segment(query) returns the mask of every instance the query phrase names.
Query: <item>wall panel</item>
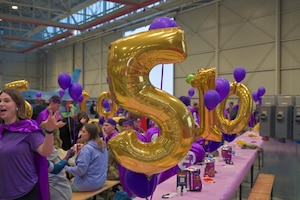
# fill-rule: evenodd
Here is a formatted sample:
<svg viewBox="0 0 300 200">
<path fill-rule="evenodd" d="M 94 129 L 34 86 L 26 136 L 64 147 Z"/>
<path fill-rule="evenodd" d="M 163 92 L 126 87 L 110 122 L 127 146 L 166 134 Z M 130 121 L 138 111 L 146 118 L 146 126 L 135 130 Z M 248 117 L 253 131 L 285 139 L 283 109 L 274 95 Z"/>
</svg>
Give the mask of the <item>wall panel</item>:
<svg viewBox="0 0 300 200">
<path fill-rule="evenodd" d="M 18 80 L 22 80 L 24 79 L 28 81 L 29 85 L 29 87 L 35 89 L 39 89 L 41 86 L 41 78 L 40 80 L 42 70 L 41 63 L 42 65 L 42 60 L 39 54 L 36 51 L 25 54 L 2 53 L 0 55 L 0 71 L 1 75 L 0 82 L 1 83 L 0 87 L 3 88 L 5 84 L 14 81 Z"/>
</svg>

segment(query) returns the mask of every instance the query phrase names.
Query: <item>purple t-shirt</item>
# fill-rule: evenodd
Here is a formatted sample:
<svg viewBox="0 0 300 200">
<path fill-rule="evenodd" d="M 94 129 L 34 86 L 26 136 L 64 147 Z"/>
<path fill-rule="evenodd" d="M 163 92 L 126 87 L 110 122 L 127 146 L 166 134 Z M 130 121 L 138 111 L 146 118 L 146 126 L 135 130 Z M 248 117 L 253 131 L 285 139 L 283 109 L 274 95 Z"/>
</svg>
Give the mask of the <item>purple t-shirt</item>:
<svg viewBox="0 0 300 200">
<path fill-rule="evenodd" d="M 36 121 L 39 125 L 40 124 L 44 121 L 47 120 L 48 117 L 50 113 L 47 107 L 46 109 L 45 109 L 38 114 Z M 56 116 L 56 119 L 63 118 L 63 117 L 59 112 Z"/>
<path fill-rule="evenodd" d="M 38 177 L 34 163 L 35 153 L 39 145 L 43 143 L 44 137 L 41 131 L 30 133 L 12 133 L 8 131 L 5 131 L 2 136 L 2 138 L 0 141 L 0 183 L 0 200 L 15 199 L 20 197 L 24 195 L 29 192 L 38 181 Z"/>
</svg>

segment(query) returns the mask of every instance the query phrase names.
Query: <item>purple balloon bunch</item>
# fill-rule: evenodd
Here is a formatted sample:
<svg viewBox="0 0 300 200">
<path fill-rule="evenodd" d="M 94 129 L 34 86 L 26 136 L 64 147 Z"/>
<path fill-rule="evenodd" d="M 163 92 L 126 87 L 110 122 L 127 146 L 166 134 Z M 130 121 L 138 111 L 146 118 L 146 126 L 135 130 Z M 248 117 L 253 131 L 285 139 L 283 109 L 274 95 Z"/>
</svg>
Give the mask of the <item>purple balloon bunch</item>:
<svg viewBox="0 0 300 200">
<path fill-rule="evenodd" d="M 82 87 L 79 83 L 75 82 L 72 83 L 72 79 L 70 75 L 67 73 L 60 73 L 58 77 L 58 83 L 61 88 L 60 92 L 59 90 L 59 94 L 62 98 L 64 96 L 66 88 L 67 89 L 68 89 L 70 95 L 74 101 L 78 101 L 80 103 L 82 102 L 84 98 L 82 94 Z"/>
<path fill-rule="evenodd" d="M 262 96 L 265 94 L 266 90 L 264 87 L 259 87 L 257 91 L 252 93 L 253 100 L 256 102 L 258 101 L 261 106 L 262 103 Z"/>
<path fill-rule="evenodd" d="M 216 89 L 214 90 L 208 90 L 204 95 L 204 102 L 207 109 L 210 110 L 214 109 L 215 107 L 227 97 L 230 91 L 230 85 L 227 79 L 223 78 L 217 78 L 215 84 Z"/>
</svg>

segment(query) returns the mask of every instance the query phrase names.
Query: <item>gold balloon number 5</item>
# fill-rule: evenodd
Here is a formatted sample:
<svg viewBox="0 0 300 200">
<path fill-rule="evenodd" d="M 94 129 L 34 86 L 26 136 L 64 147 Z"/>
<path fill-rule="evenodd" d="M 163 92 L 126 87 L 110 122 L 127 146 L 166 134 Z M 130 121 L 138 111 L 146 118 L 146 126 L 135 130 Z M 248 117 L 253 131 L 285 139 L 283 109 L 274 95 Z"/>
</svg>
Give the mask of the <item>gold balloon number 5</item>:
<svg viewBox="0 0 300 200">
<path fill-rule="evenodd" d="M 140 173 L 144 173 L 149 177 L 154 174 L 159 173 L 175 165 L 184 158 L 190 148 L 194 138 L 194 125 L 192 117 L 189 111 L 183 103 L 173 96 L 153 86 L 149 79 L 149 73 L 156 65 L 160 64 L 180 62 L 187 57 L 184 33 L 180 28 L 166 28 L 161 29 L 152 30 L 123 38 L 112 43 L 109 50 L 108 59 L 108 82 L 112 100 L 116 102 L 121 107 L 129 111 L 149 118 L 155 121 L 160 128 L 160 136 L 156 141 L 149 143 L 144 143 L 138 140 L 136 133 L 131 131 L 123 132 L 110 140 L 108 145 L 119 162 L 128 169 Z"/>
</svg>

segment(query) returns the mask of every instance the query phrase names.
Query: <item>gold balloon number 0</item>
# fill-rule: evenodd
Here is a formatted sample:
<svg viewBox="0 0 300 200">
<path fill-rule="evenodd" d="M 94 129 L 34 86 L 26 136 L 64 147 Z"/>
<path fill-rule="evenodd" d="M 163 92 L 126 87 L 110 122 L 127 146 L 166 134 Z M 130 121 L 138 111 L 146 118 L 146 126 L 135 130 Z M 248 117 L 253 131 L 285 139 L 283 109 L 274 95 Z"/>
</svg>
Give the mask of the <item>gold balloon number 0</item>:
<svg viewBox="0 0 300 200">
<path fill-rule="evenodd" d="M 252 96 L 250 91 L 244 84 L 236 82 L 231 82 L 230 85 L 230 92 L 228 96 L 235 95 L 239 97 L 239 105 L 237 117 L 233 120 L 229 120 L 225 118 L 224 113 L 224 112 L 226 105 L 226 101 L 228 97 L 222 101 L 218 107 L 217 108 L 218 126 L 224 133 L 231 134 L 239 133 L 247 126 L 251 116 L 253 104 L 253 101 Z"/>
<path fill-rule="evenodd" d="M 154 174 L 164 171 L 175 165 L 185 157 L 191 146 L 194 139 L 194 124 L 192 115 L 183 103 L 173 96 L 153 86 L 149 79 L 149 73 L 155 66 L 159 64 L 181 62 L 187 57 L 184 33 L 180 28 L 166 28 L 160 29 L 152 30 L 123 38 L 111 43 L 108 55 L 108 81 L 112 100 L 124 109 L 139 115 L 148 117 L 153 120 L 160 128 L 160 136 L 156 141 L 149 143 L 144 143 L 138 140 L 136 133 L 133 131 L 126 131 L 119 134 L 107 143 L 120 164 L 128 169 L 140 173 L 144 173 L 149 177 Z"/>
<path fill-rule="evenodd" d="M 102 105 L 104 100 L 111 99 L 111 95 L 110 92 L 106 91 L 101 93 L 100 93 L 97 100 L 97 104 L 96 105 L 98 114 L 102 117 L 107 118 L 112 118 L 114 116 L 118 109 L 118 105 L 113 101 L 111 101 L 110 110 L 105 110 L 107 109 L 103 106 Z"/>
</svg>

